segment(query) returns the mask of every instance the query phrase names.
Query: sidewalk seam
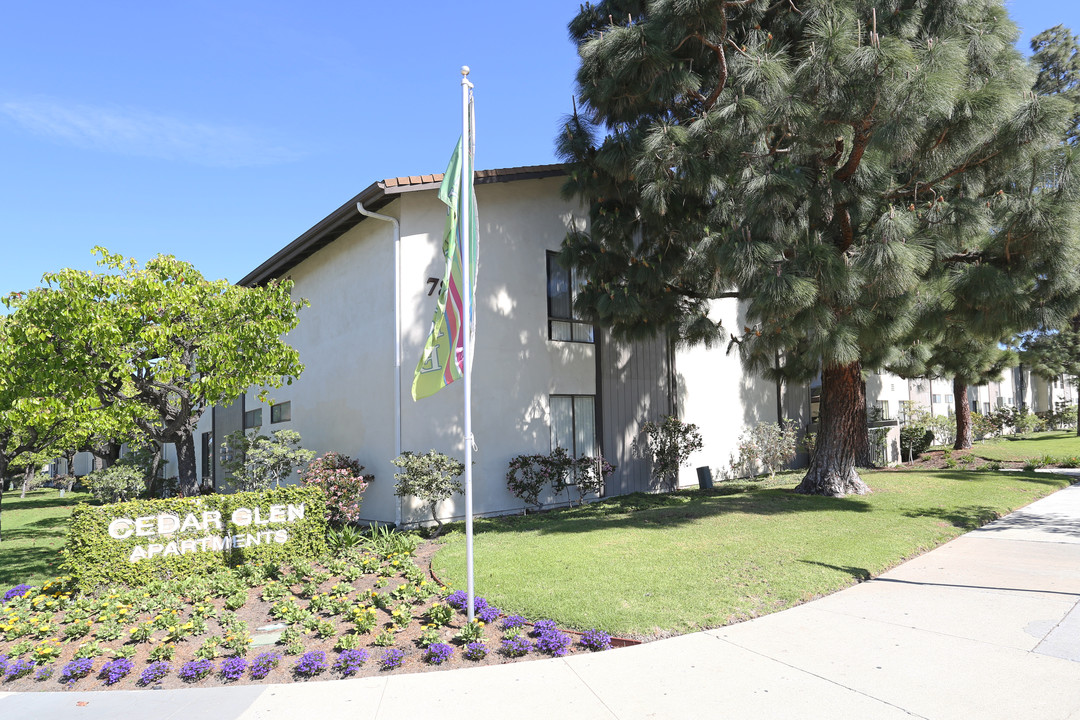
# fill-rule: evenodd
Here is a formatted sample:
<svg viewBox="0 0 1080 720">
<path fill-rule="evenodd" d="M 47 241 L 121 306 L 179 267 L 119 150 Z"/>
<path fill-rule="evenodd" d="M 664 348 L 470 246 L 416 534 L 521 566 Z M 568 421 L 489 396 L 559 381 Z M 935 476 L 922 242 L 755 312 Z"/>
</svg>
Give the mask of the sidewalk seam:
<svg viewBox="0 0 1080 720">
<path fill-rule="evenodd" d="M 924 720 L 931 720 L 926 716 L 915 713 L 905 708 L 856 688 L 850 687 L 834 680 L 776 658 L 754 649 L 717 636 L 710 633 L 706 633 L 718 641 L 722 642 L 780 664 L 793 670 L 811 676 L 835 686 L 857 694 L 896 709 L 910 716 Z"/>
<path fill-rule="evenodd" d="M 589 684 L 564 658 L 562 661 L 563 665 L 579 680 L 608 712 L 612 718 L 618 719 L 620 717 Z"/>
</svg>

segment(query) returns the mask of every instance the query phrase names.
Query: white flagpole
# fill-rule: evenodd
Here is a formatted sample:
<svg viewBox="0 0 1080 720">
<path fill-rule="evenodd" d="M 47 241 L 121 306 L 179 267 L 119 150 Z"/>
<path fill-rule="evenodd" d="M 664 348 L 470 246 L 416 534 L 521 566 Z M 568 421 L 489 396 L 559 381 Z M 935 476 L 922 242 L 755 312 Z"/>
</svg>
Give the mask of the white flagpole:
<svg viewBox="0 0 1080 720">
<path fill-rule="evenodd" d="M 463 282 L 462 321 L 465 325 L 463 355 L 465 503 L 467 592 L 467 618 L 470 623 L 474 621 L 473 523 L 472 460 L 471 385 L 470 365 L 471 361 L 472 304 L 472 280 L 470 251 L 471 235 L 470 227 L 471 195 L 466 189 L 473 183 L 473 170 L 469 151 L 471 147 L 469 101 L 469 92 L 473 86 L 467 78 L 470 71 L 469 66 L 463 66 L 461 70 L 462 78 L 462 148 L 460 206 L 459 212 L 460 222 L 459 242 L 462 248 L 462 272 Z"/>
</svg>

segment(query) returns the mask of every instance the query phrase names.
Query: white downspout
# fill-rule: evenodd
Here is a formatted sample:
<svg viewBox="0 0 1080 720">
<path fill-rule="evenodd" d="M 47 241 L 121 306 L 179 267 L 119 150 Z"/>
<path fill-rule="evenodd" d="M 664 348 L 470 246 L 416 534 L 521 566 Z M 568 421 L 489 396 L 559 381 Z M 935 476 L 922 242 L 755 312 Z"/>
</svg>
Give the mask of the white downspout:
<svg viewBox="0 0 1080 720">
<path fill-rule="evenodd" d="M 395 337 L 394 341 L 395 355 L 394 378 L 395 404 L 395 458 L 402 454 L 402 419 L 401 396 L 401 306 L 400 283 L 401 258 L 400 247 L 400 224 L 398 218 L 369 211 L 358 201 L 356 205 L 358 212 L 365 216 L 391 223 L 393 228 L 394 252 L 394 315 Z M 401 528 L 402 520 L 402 506 L 403 498 L 399 497 L 395 513 L 395 527 Z"/>
</svg>

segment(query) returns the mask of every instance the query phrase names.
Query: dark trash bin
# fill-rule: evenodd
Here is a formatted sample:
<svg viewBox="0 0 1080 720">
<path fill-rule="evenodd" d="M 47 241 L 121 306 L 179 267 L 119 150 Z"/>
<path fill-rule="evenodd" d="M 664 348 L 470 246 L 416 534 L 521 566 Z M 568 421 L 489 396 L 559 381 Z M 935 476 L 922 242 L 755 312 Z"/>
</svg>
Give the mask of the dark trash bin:
<svg viewBox="0 0 1080 720">
<path fill-rule="evenodd" d="M 696 470 L 700 489 L 705 490 L 709 490 L 713 488 L 713 480 L 711 472 L 711 467 L 705 466 L 696 468 Z"/>
</svg>

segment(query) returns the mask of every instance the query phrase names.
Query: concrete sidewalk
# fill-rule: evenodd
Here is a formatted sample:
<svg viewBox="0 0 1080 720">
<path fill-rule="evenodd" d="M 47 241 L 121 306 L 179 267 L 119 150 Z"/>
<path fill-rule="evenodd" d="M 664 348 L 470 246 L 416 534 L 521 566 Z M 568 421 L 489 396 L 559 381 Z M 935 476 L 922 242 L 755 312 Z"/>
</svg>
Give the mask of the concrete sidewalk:
<svg viewBox="0 0 1080 720">
<path fill-rule="evenodd" d="M 1080 720 L 1080 485 L 1074 485 L 857 586 L 793 609 L 736 625 L 608 652 L 455 671 L 283 685 L 134 692 L 84 692 L 0 694 L 0 718 L 15 720 L 109 720 L 120 717 L 244 720 L 345 717 L 359 720 L 529 718 L 830 718 L 894 718 Z"/>
</svg>

